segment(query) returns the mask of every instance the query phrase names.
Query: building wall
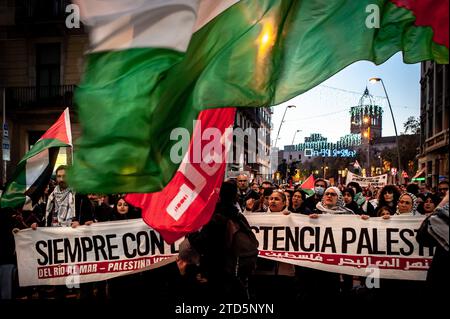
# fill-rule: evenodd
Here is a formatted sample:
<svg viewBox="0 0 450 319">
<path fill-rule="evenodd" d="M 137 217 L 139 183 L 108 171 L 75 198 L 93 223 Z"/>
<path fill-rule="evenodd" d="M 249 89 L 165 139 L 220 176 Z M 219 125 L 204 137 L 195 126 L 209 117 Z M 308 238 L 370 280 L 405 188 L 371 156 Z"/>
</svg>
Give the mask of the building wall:
<svg viewBox="0 0 450 319">
<path fill-rule="evenodd" d="M 425 172 L 426 182 L 432 186 L 436 186 L 440 179 L 448 179 L 449 173 L 449 159 L 448 155 L 449 141 L 449 113 L 448 72 L 448 65 L 439 65 L 428 61 L 422 63 L 421 74 L 421 135 L 418 160 L 419 160 L 419 168 L 426 168 Z"/>
<path fill-rule="evenodd" d="M 72 36 L 68 38 L 66 44 L 67 44 L 64 65 L 64 85 L 69 85 L 79 83 L 83 72 L 84 52 L 87 51 L 89 43 L 87 36 L 83 35 L 78 36 Z"/>
<path fill-rule="evenodd" d="M 260 182 L 266 179 L 270 179 L 271 172 L 270 165 L 270 140 L 271 118 L 271 112 L 270 108 L 239 108 L 236 113 L 234 128 L 240 128 L 245 131 L 248 128 L 252 128 L 256 133 L 256 142 L 257 144 L 254 150 L 259 147 L 258 151 L 255 152 L 248 148 L 244 149 L 246 155 L 236 159 L 234 163 L 228 163 L 227 172 L 234 171 L 245 171 L 250 172 L 251 178 L 256 179 Z M 236 147 L 234 144 L 233 149 L 236 155 Z M 251 159 L 256 159 L 253 164 Z M 261 149 L 262 154 L 258 153 Z"/>
<path fill-rule="evenodd" d="M 0 41 L 0 85 L 5 87 L 14 86 L 26 86 L 30 85 L 29 81 L 30 75 L 28 47 L 26 39 L 16 39 L 12 40 L 4 40 Z"/>
<path fill-rule="evenodd" d="M 30 141 L 30 132 L 44 132 L 51 126 L 67 106 L 72 107 L 72 101 L 73 87 L 79 83 L 83 69 L 83 56 L 88 47 L 88 37 L 83 28 L 77 29 L 67 29 L 64 23 L 65 13 L 56 19 L 45 20 L 45 17 L 34 17 L 30 20 L 16 20 L 15 7 L 15 1 L 0 0 L 0 107 L 5 109 L 10 142 L 10 155 L 11 159 L 7 164 L 7 176 L 10 177 L 19 161 L 29 149 Z M 59 76 L 55 77 L 61 87 L 56 95 L 65 98 L 55 104 L 50 105 L 45 102 L 37 105 L 15 103 L 17 96 L 38 100 L 36 62 L 37 64 L 37 45 L 47 43 L 60 43 Z M 72 135 L 75 141 L 80 135 L 80 128 L 73 109 L 71 109 Z M 3 87 L 6 91 L 6 102 L 3 106 Z M 34 5 L 38 2 L 26 2 L 27 5 Z M 3 122 L 2 112 L 0 110 L 0 118 Z"/>
</svg>

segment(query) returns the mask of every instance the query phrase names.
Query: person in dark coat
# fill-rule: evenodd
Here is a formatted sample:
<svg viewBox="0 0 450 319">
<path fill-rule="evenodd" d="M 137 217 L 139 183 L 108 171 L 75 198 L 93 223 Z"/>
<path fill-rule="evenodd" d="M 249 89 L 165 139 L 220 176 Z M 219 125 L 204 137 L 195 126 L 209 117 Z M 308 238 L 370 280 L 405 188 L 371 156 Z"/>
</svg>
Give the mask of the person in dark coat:
<svg viewBox="0 0 450 319">
<path fill-rule="evenodd" d="M 187 236 L 191 246 L 201 255 L 200 264 L 201 270 L 208 283 L 209 295 L 212 300 L 248 300 L 248 293 L 247 280 L 236 277 L 227 270 L 227 240 L 226 236 L 228 220 L 230 219 L 238 223 L 243 223 L 250 227 L 244 215 L 240 213 L 236 205 L 237 201 L 237 185 L 232 181 L 225 181 L 222 185 L 220 192 L 219 199 L 212 217 L 210 221 L 198 232 L 192 233 Z"/>
<path fill-rule="evenodd" d="M 429 296 L 433 296 L 430 298 L 440 298 L 440 300 L 445 300 L 450 292 L 450 276 L 449 231 L 449 195 L 447 193 L 443 200 L 432 214 L 425 219 L 420 227 L 416 237 L 417 241 L 424 246 L 429 247 L 436 247 L 433 259 L 429 269 L 428 270 L 426 282 L 429 290 L 427 294 Z"/>
<path fill-rule="evenodd" d="M 354 189 L 350 187 L 346 187 L 342 192 L 343 198 L 345 205 L 345 207 L 351 209 L 355 214 L 362 215 L 364 212 L 354 200 L 355 194 Z"/>
</svg>

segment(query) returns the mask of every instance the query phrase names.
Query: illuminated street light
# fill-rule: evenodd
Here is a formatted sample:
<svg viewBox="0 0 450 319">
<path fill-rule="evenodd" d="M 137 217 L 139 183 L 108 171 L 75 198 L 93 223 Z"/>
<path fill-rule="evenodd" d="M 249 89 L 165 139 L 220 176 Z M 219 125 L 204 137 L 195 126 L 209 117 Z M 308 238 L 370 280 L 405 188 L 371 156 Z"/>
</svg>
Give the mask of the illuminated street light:
<svg viewBox="0 0 450 319">
<path fill-rule="evenodd" d="M 294 134 L 293 139 L 291 145 L 294 145 L 295 138 L 297 133 L 303 131 L 301 130 L 296 130 Z"/>
<path fill-rule="evenodd" d="M 329 168 L 330 167 L 326 166 L 324 167 L 323 168 L 323 179 L 326 179 L 326 172 Z"/>
<path fill-rule="evenodd" d="M 393 121 L 396 139 L 397 149 L 398 170 L 397 173 L 398 171 L 401 175 L 401 168 L 400 153 L 399 146 L 398 135 L 397 131 L 396 124 L 393 113 L 392 108 L 389 97 L 386 90 L 383 80 L 380 78 L 374 78 L 376 77 L 369 79 L 370 84 L 371 83 L 374 83 L 381 82 L 382 85 L 387 99 L 391 114 L 392 119 Z M 400 182 L 400 177 L 399 180 Z"/>
<path fill-rule="evenodd" d="M 288 105 L 286 108 L 281 121 L 280 124 L 276 139 L 275 138 L 275 143 L 274 147 L 278 146 L 277 145 L 278 139 L 279 139 L 279 135 L 282 125 L 284 121 L 285 116 L 288 108 L 294 108 L 297 106 L 293 105 Z"/>
</svg>

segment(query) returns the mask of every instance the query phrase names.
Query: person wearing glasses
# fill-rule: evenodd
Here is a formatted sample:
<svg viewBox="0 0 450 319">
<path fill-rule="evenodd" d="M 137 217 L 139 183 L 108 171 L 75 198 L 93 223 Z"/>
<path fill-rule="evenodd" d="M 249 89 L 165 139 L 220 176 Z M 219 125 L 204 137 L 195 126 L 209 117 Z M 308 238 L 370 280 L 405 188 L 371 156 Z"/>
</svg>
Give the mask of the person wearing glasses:
<svg viewBox="0 0 450 319">
<path fill-rule="evenodd" d="M 297 267 L 296 273 L 299 290 L 298 298 L 301 303 L 312 303 L 316 302 L 319 295 L 324 300 L 338 300 L 341 289 L 340 273 L 330 272 L 302 267 Z M 315 219 L 319 218 L 320 214 L 355 214 L 352 210 L 346 208 L 341 191 L 336 187 L 332 186 L 327 188 L 324 192 L 321 202 L 317 203 L 316 208 L 308 217 Z"/>
<path fill-rule="evenodd" d="M 438 182 L 438 195 L 441 201 L 442 200 L 448 192 L 449 188 L 449 182 L 445 180 Z"/>
<path fill-rule="evenodd" d="M 321 202 L 317 203 L 315 213 L 310 215 L 308 215 L 312 218 L 318 218 L 318 214 L 355 214 L 352 210 L 346 207 L 343 198 L 341 191 L 337 187 L 331 186 L 333 187 L 328 187 L 325 191 Z"/>
</svg>

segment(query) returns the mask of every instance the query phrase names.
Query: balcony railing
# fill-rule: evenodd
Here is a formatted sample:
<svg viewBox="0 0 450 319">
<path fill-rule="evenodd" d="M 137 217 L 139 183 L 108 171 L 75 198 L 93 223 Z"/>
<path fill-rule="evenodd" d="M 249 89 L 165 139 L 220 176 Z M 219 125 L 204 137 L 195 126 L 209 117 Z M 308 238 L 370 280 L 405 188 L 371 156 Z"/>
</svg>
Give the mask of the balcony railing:
<svg viewBox="0 0 450 319">
<path fill-rule="evenodd" d="M 66 6 L 71 4 L 71 0 L 16 0 L 16 23 L 36 23 L 43 22 L 60 21 L 64 21 L 67 15 L 66 11 Z"/>
<path fill-rule="evenodd" d="M 14 87 L 6 88 L 6 104 L 8 108 L 23 108 L 46 107 L 60 107 L 64 106 L 69 107 L 73 106 L 73 93 L 76 85 L 63 85 L 61 86 L 50 86 L 28 87 Z"/>
</svg>

